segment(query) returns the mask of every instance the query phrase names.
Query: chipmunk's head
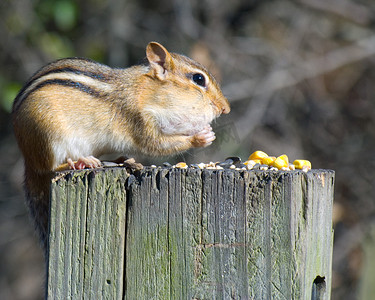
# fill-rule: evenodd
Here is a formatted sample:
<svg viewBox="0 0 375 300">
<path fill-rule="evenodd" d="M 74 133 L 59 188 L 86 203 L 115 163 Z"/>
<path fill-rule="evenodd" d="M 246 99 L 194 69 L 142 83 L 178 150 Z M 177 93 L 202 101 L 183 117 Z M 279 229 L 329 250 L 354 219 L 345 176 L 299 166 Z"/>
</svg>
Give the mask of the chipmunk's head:
<svg viewBox="0 0 375 300">
<path fill-rule="evenodd" d="M 160 44 L 155 42 L 150 42 L 147 47 L 146 52 L 149 63 L 149 71 L 147 75 L 154 83 L 153 85 L 152 98 L 143 106 L 147 111 L 155 117 L 163 133 L 172 134 L 177 133 L 190 135 L 200 131 L 209 124 L 214 119 L 223 113 L 226 114 L 230 112 L 230 107 L 227 99 L 222 93 L 220 88 L 214 77 L 207 70 L 207 69 L 195 61 L 185 56 L 173 53 L 169 53 L 166 48 Z"/>
</svg>

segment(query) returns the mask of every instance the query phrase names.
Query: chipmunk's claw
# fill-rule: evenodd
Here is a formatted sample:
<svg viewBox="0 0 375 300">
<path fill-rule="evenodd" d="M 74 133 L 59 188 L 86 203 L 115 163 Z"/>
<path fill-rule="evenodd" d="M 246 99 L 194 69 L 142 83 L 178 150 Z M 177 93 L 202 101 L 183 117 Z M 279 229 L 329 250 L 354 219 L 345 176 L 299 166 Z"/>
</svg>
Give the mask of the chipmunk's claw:
<svg viewBox="0 0 375 300">
<path fill-rule="evenodd" d="M 96 168 L 101 166 L 101 161 L 93 156 L 89 156 L 87 157 L 80 157 L 75 163 L 73 160 L 69 158 L 67 161 L 68 164 L 70 169 L 77 170 L 81 170 L 87 168 Z"/>
</svg>

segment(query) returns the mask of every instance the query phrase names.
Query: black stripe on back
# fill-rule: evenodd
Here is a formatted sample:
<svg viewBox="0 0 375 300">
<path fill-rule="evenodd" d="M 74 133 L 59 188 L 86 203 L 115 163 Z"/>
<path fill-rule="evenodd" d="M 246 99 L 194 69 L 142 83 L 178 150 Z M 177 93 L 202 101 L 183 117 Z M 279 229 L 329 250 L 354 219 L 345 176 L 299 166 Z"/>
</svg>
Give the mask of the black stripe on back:
<svg viewBox="0 0 375 300">
<path fill-rule="evenodd" d="M 99 72 L 94 72 L 86 71 L 70 67 L 63 67 L 59 69 L 53 69 L 49 71 L 42 73 L 38 74 L 35 78 L 33 78 L 35 75 L 25 84 L 16 97 L 13 104 L 13 111 L 17 110 L 20 104 L 18 100 L 19 97 L 23 97 L 24 100 L 30 93 L 43 86 L 49 84 L 56 84 L 68 86 L 75 87 L 94 96 L 99 94 L 98 92 L 87 86 L 83 85 L 79 83 L 68 80 L 63 80 L 57 79 L 44 81 L 26 95 L 24 93 L 34 81 L 46 75 L 56 73 L 73 73 L 79 75 L 83 75 L 101 81 L 106 82 L 111 79 L 104 74 Z"/>
<path fill-rule="evenodd" d="M 16 98 L 13 104 L 13 112 L 15 112 L 23 102 L 23 99 L 26 99 L 30 94 L 43 87 L 49 85 L 60 85 L 75 88 L 80 90 L 92 96 L 96 97 L 100 97 L 100 92 L 88 86 L 78 82 L 70 80 L 56 79 L 49 79 L 51 80 L 46 80 L 42 82 L 26 94 L 24 96 L 23 93 L 24 89 L 22 90 Z M 22 101 L 17 100 L 22 94 L 23 98 Z"/>
<path fill-rule="evenodd" d="M 100 92 L 88 86 L 78 82 L 70 80 L 56 79 L 49 79 L 51 80 L 46 80 L 42 82 L 38 85 L 26 95 L 23 97 L 25 98 L 36 90 L 48 85 L 54 85 L 54 84 L 71 87 L 78 89 L 86 93 L 95 97 L 99 97 L 100 96 Z"/>
</svg>

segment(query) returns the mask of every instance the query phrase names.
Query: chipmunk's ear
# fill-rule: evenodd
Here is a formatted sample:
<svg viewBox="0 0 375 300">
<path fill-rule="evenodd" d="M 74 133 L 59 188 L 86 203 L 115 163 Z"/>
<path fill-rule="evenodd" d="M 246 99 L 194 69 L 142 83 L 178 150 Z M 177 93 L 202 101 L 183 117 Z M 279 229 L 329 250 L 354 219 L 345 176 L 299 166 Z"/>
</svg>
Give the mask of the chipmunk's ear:
<svg viewBox="0 0 375 300">
<path fill-rule="evenodd" d="M 159 79 L 164 80 L 166 77 L 167 73 L 173 69 L 173 61 L 172 57 L 165 47 L 164 47 L 160 44 L 156 42 L 151 42 L 147 45 L 146 52 L 147 58 L 152 68 L 155 72 L 155 74 Z"/>
</svg>

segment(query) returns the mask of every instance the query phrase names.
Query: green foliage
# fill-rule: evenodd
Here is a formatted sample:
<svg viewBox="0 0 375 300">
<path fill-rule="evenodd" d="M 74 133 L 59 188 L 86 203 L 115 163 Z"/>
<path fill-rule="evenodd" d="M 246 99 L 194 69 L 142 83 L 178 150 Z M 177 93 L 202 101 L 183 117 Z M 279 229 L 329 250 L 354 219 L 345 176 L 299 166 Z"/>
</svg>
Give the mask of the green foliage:
<svg viewBox="0 0 375 300">
<path fill-rule="evenodd" d="M 54 59 L 57 58 L 74 56 L 73 46 L 71 44 L 70 40 L 63 36 L 50 32 L 46 32 L 39 36 L 39 41 L 41 49 L 47 54 Z"/>
<path fill-rule="evenodd" d="M 37 7 L 38 15 L 40 19 L 45 25 L 54 27 L 58 30 L 63 31 L 69 31 L 73 29 L 77 25 L 78 15 L 78 8 L 76 2 L 71 0 L 56 0 L 50 1 L 42 0 Z"/>
<path fill-rule="evenodd" d="M 6 112 L 10 113 L 12 109 L 13 100 L 17 95 L 22 86 L 21 85 L 20 83 L 14 82 L 10 82 L 2 85 L 0 96 L 0 107 L 4 109 Z"/>
<path fill-rule="evenodd" d="M 74 56 L 75 52 L 71 37 L 70 35 L 74 34 L 78 21 L 78 7 L 75 1 L 67 0 L 55 0 L 51 1 L 41 0 L 35 7 L 35 20 L 27 32 L 28 33 L 30 42 L 38 47 L 51 60 L 63 57 Z"/>
<path fill-rule="evenodd" d="M 60 1 L 57 1 L 53 8 L 53 16 L 56 24 L 58 28 L 64 31 L 71 30 L 76 25 L 77 19 L 77 7 L 74 1 L 64 0 Z"/>
</svg>

